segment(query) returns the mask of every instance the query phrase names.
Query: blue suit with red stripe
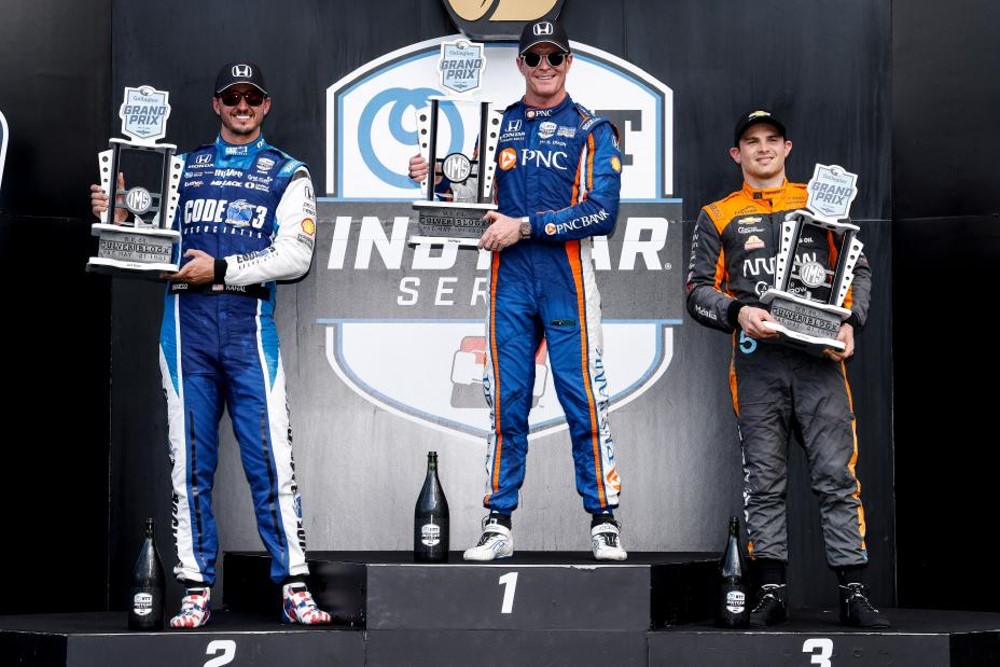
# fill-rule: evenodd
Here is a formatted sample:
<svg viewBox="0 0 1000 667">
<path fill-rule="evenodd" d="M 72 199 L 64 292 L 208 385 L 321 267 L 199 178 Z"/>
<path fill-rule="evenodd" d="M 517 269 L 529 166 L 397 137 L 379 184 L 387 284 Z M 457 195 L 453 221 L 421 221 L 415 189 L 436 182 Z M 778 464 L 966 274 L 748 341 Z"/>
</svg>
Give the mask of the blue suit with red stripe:
<svg viewBox="0 0 1000 667">
<path fill-rule="evenodd" d="M 556 108 L 534 109 L 519 101 L 505 109 L 496 154 L 496 202 L 500 213 L 530 220 L 531 236 L 492 255 L 487 330 L 487 355 L 484 381 L 492 428 L 487 447 L 488 486 L 484 506 L 507 516 L 517 507 L 519 490 L 524 480 L 530 410 L 535 379 L 535 354 L 544 336 L 557 393 L 570 429 L 578 490 L 589 513 L 596 514 L 617 507 L 620 488 L 607 413 L 609 397 L 603 359 L 600 302 L 591 255 L 592 237 L 609 234 L 615 226 L 619 201 L 621 161 L 617 130 L 609 121 L 595 116 L 567 96 Z"/>
</svg>

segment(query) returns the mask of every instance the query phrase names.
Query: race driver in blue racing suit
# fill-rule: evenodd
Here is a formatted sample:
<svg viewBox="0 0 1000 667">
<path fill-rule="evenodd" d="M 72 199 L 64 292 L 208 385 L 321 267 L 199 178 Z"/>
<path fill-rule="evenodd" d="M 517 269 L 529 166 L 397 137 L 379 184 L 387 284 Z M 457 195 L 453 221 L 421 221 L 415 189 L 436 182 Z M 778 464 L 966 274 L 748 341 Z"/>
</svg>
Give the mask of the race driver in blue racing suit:
<svg viewBox="0 0 1000 667">
<path fill-rule="evenodd" d="M 491 223 L 480 239 L 478 247 L 492 251 L 484 383 L 493 428 L 487 443 L 487 492 L 483 503 L 489 511 L 479 543 L 463 553 L 466 560 L 485 561 L 512 556 L 511 518 L 524 477 L 536 351 L 545 338 L 557 392 L 570 428 L 577 488 L 590 515 L 593 555 L 599 560 L 624 560 L 627 556 L 613 512 L 618 505 L 620 486 L 608 418 L 609 395 L 603 359 L 600 302 L 591 255 L 592 237 L 609 234 L 615 227 L 620 189 L 621 158 L 616 127 L 572 101 L 565 89 L 565 77 L 572 63 L 569 40 L 560 24 L 544 20 L 527 24 L 521 36 L 517 66 L 527 82 L 525 96 L 504 110 L 496 156 L 496 210 L 486 213 Z M 419 182 L 428 174 L 426 159 L 416 155 L 410 162 L 410 176 Z"/>
<path fill-rule="evenodd" d="M 213 479 L 218 460 L 219 423 L 224 407 L 229 411 L 252 496 L 259 533 L 272 558 L 271 578 L 283 586 L 283 620 L 306 624 L 330 623 L 330 615 L 317 607 L 304 582 L 308 574 L 300 500 L 294 472 L 284 374 L 274 316 L 276 281 L 300 278 L 309 270 L 315 238 L 315 198 L 307 166 L 266 143 L 259 128 L 271 105 L 260 69 L 250 62 L 224 65 L 217 78 L 213 107 L 222 122 L 217 141 L 185 154 L 174 226 L 182 235 L 176 250 L 181 270 L 169 276 L 160 336 L 160 366 L 167 405 L 173 492 L 174 535 L 179 561 L 173 573 L 187 587 L 180 612 L 170 620 L 171 628 L 196 628 L 208 622 L 211 610 L 210 591 L 215 579 L 218 540 L 212 508 Z M 97 215 L 107 208 L 107 195 L 92 186 L 92 202 Z"/>
</svg>

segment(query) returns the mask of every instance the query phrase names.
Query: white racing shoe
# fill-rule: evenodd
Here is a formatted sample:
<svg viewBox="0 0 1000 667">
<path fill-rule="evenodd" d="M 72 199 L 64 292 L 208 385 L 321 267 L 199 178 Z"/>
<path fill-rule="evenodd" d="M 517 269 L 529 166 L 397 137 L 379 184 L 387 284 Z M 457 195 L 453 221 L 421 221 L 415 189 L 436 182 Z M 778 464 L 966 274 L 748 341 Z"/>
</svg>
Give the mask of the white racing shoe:
<svg viewBox="0 0 1000 667">
<path fill-rule="evenodd" d="M 624 561 L 627 557 L 627 553 L 621 545 L 620 536 L 620 530 L 618 524 L 612 520 L 593 527 L 591 531 L 593 554 L 596 560 Z"/>
<path fill-rule="evenodd" d="M 483 533 L 477 545 L 466 550 L 463 555 L 464 560 L 482 562 L 512 557 L 514 548 L 511 530 L 491 517 L 487 517 L 483 523 Z"/>
</svg>

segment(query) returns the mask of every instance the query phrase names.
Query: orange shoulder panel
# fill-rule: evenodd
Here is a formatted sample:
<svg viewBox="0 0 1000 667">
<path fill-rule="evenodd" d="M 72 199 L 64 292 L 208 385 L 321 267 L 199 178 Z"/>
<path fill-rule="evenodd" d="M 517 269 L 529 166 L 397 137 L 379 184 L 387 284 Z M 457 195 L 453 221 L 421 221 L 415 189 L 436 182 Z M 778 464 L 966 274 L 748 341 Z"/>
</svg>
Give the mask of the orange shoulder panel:
<svg viewBox="0 0 1000 667">
<path fill-rule="evenodd" d="M 736 191 L 722 199 L 705 206 L 704 209 L 712 220 L 720 234 L 734 217 L 739 215 L 753 212 L 757 210 L 755 203 L 744 196 L 742 191 Z"/>
</svg>

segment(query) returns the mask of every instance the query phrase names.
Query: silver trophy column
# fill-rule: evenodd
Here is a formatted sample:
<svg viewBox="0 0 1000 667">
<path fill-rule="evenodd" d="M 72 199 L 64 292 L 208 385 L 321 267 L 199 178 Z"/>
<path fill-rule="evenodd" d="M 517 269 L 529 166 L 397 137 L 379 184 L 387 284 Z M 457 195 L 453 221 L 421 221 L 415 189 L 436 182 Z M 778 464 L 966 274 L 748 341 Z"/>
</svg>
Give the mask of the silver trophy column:
<svg viewBox="0 0 1000 667">
<path fill-rule="evenodd" d="M 418 212 L 417 233 L 409 238 L 410 243 L 452 244 L 475 248 L 489 223 L 482 218 L 488 211 L 497 209 L 492 202 L 492 188 L 501 114 L 493 111 L 491 102 L 467 96 L 482 86 L 482 74 L 486 64 L 483 46 L 464 40 L 441 44 L 441 58 L 438 65 L 441 86 L 452 91 L 454 95 L 429 96 L 429 108 L 420 110 L 416 116 L 420 153 L 428 163 L 428 178 L 422 185 L 424 199 L 412 202 L 414 209 Z M 447 116 L 450 146 L 454 147 L 441 159 L 442 115 Z M 452 184 L 451 200 L 436 191 L 436 177 L 438 172 Z M 471 139 L 464 134 L 465 120 L 471 115 L 476 117 L 476 136 Z"/>
</svg>

